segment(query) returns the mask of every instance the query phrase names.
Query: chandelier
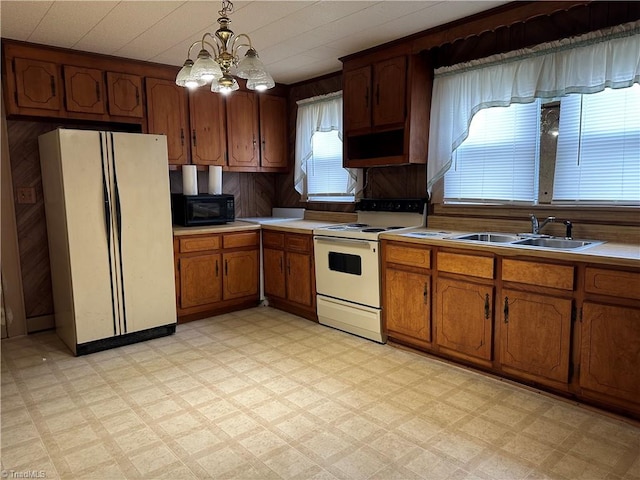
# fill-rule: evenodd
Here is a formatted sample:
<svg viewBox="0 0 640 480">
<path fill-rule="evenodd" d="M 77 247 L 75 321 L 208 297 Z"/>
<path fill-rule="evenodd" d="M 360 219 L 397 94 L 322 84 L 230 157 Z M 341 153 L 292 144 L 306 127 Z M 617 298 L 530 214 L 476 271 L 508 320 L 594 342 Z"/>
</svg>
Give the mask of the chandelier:
<svg viewBox="0 0 640 480">
<path fill-rule="evenodd" d="M 211 91 L 225 94 L 239 89 L 239 85 L 236 79 L 231 73 L 231 69 L 235 68 L 235 76 L 247 80 L 246 85 L 248 89 L 261 91 L 274 87 L 275 83 L 273 79 L 267 72 L 256 51 L 253 47 L 249 36 L 245 34 L 236 35 L 229 27 L 231 21 L 227 16 L 233 12 L 233 3 L 228 0 L 223 0 L 217 21 L 220 26 L 215 33 L 205 33 L 200 41 L 194 42 L 189 48 L 187 58 L 176 77 L 176 85 L 191 88 L 201 87 L 211 81 Z M 191 51 L 196 45 L 201 46 L 196 61 L 191 60 Z M 245 55 L 241 60 L 237 52 L 242 48 L 247 48 Z"/>
</svg>

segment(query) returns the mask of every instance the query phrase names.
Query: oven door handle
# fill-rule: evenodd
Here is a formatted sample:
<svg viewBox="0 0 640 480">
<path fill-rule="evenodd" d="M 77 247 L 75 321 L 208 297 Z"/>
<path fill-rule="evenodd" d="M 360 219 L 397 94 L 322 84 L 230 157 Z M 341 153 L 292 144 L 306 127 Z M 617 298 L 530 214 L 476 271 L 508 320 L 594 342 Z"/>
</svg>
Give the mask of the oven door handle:
<svg viewBox="0 0 640 480">
<path fill-rule="evenodd" d="M 372 241 L 335 237 L 331 237 L 315 236 L 314 239 L 318 242 L 335 245 L 336 244 L 346 244 L 350 245 L 370 249 Z M 376 241 L 372 243 L 377 243 Z"/>
</svg>

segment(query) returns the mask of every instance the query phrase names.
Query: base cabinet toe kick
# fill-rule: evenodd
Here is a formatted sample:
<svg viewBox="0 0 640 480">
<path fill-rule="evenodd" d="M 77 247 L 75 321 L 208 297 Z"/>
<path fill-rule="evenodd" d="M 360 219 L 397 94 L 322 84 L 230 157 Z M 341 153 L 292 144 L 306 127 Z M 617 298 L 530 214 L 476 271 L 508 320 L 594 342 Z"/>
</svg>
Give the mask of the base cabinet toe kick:
<svg viewBox="0 0 640 480">
<path fill-rule="evenodd" d="M 381 239 L 382 315 L 383 339 L 474 368 L 640 420 L 640 269 L 626 266 L 591 265 L 587 263 L 527 257 L 506 257 L 486 251 Z"/>
</svg>

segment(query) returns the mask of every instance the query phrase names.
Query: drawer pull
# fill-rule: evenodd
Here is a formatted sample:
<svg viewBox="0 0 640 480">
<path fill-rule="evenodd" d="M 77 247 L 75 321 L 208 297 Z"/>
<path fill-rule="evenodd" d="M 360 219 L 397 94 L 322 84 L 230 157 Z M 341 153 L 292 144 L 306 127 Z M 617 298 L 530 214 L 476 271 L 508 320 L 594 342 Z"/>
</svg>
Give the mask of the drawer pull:
<svg viewBox="0 0 640 480">
<path fill-rule="evenodd" d="M 489 319 L 490 313 L 489 296 L 488 292 L 485 296 L 485 307 L 484 305 L 485 311 L 485 319 Z"/>
<path fill-rule="evenodd" d="M 504 311 L 504 323 L 507 324 L 509 320 L 509 310 L 508 297 L 505 296 Z"/>
</svg>

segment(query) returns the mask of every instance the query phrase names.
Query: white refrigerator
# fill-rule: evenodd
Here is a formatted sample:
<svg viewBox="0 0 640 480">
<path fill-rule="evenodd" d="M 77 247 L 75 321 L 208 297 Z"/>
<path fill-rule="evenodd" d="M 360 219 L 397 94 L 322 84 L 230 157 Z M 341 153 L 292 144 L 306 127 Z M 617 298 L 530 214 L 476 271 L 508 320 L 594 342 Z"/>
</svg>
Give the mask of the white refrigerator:
<svg viewBox="0 0 640 480">
<path fill-rule="evenodd" d="M 156 135 L 59 129 L 38 137 L 49 246 L 56 329 L 59 336 L 76 356 L 175 333 L 176 313 L 172 226 L 166 136 Z"/>
</svg>

